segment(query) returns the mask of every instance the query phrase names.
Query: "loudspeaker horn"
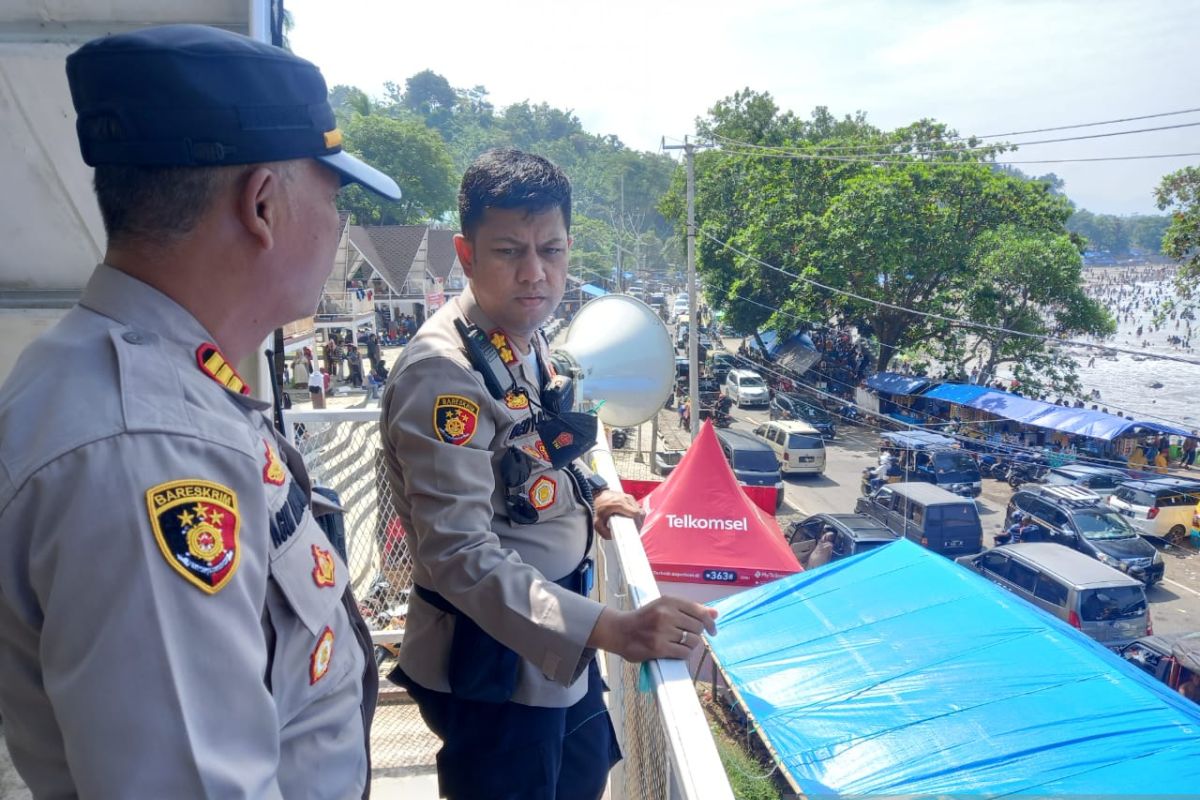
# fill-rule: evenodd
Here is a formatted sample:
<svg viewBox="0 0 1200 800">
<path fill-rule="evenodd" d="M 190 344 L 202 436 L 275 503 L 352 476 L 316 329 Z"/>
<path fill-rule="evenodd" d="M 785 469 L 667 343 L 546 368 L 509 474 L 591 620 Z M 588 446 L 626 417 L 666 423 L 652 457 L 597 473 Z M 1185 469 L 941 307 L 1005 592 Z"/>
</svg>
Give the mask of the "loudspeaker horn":
<svg viewBox="0 0 1200 800">
<path fill-rule="evenodd" d="M 569 362 L 578 385 L 577 397 L 600 405 L 597 416 L 607 425 L 620 427 L 637 425 L 649 419 L 663 407 L 674 386 L 674 351 L 668 331 L 654 310 L 644 303 L 627 295 L 609 294 L 590 301 L 576 314 L 567 331 L 565 342 L 553 353 Z"/>
</svg>

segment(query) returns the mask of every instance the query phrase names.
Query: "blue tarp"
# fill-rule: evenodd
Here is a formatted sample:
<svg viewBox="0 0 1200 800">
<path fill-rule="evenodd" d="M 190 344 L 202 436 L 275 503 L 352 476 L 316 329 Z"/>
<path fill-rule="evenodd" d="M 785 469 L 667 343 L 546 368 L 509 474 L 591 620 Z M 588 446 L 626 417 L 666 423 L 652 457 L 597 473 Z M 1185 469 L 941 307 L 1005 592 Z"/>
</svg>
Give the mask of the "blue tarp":
<svg viewBox="0 0 1200 800">
<path fill-rule="evenodd" d="M 923 393 L 922 396 L 941 400 L 960 405 L 966 404 L 991 390 L 985 386 L 970 384 L 963 384 L 943 383 Z"/>
<path fill-rule="evenodd" d="M 958 443 L 955 439 L 930 431 L 917 430 L 913 431 L 893 432 L 885 432 L 881 434 L 881 438 L 895 445 L 906 449 L 949 448 L 955 447 Z"/>
<path fill-rule="evenodd" d="M 589 283 L 585 284 L 582 284 L 580 288 L 586 294 L 597 297 L 607 295 L 609 292 L 601 288 Z"/>
<path fill-rule="evenodd" d="M 1074 796 L 1195 794 L 1200 784 L 1200 708 L 1073 629 L 951 561 L 903 540 L 717 601 L 719 632 L 711 641 L 714 655 L 779 757 L 781 766 L 806 795 L 997 795 Z"/>
<path fill-rule="evenodd" d="M 899 395 L 914 394 L 929 384 L 929 380 L 923 377 L 904 375 L 898 373 L 882 372 L 869 376 L 866 380 L 866 386 L 877 391 Z"/>
</svg>

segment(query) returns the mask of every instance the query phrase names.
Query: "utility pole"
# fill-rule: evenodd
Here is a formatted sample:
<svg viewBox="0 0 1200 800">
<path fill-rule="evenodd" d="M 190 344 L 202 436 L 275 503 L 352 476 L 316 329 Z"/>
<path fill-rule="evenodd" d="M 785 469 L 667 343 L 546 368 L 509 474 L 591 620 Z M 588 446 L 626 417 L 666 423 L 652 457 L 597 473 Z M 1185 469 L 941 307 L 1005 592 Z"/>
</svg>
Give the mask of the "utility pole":
<svg viewBox="0 0 1200 800">
<path fill-rule="evenodd" d="M 666 145 L 664 140 L 662 149 L 667 150 L 680 149 L 684 150 L 686 162 L 687 234 L 687 287 L 689 302 L 689 336 L 688 347 L 689 371 L 690 433 L 693 439 L 698 435 L 700 412 L 698 385 L 700 367 L 698 359 L 697 293 L 695 267 L 695 241 L 696 237 L 695 214 L 695 192 L 694 161 L 695 145 L 685 136 L 683 145 Z"/>
</svg>

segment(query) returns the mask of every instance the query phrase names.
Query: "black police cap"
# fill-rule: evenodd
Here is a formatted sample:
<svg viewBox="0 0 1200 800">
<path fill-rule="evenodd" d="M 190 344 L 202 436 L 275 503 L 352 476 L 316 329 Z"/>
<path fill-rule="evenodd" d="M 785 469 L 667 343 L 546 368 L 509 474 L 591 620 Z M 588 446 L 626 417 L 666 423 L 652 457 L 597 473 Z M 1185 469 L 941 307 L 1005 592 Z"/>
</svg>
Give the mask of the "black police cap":
<svg viewBox="0 0 1200 800">
<path fill-rule="evenodd" d="M 143 29 L 90 41 L 67 58 L 67 77 L 78 118 L 76 126 L 84 161 L 89 165 L 186 166 L 217 166 L 315 158 L 340 174 L 344 183 L 356 182 L 388 198 L 400 199 L 400 190 L 394 180 L 342 150 L 342 138 L 328 100 L 326 83 L 316 65 L 283 50 L 225 30 L 199 25 L 171 25 Z"/>
</svg>

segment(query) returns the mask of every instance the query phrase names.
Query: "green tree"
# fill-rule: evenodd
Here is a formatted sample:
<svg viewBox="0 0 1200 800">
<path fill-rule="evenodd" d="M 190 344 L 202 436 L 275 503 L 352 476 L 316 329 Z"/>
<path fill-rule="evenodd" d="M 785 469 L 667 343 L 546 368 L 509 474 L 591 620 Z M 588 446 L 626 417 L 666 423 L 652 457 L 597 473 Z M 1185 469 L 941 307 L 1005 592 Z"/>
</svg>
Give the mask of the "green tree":
<svg viewBox="0 0 1200 800">
<path fill-rule="evenodd" d="M 406 80 L 405 87 L 400 103 L 402 107 L 425 120 L 429 126 L 444 132 L 448 130 L 450 122 L 458 101 L 458 95 L 444 77 L 427 69 L 415 74 Z"/>
<path fill-rule="evenodd" d="M 414 224 L 441 218 L 455 206 L 457 180 L 453 164 L 440 136 L 414 119 L 395 119 L 378 115 L 364 116 L 356 115 L 345 125 L 345 147 L 396 180 L 402 191 L 402 200 L 395 202 L 385 201 L 355 185 L 346 188 L 340 195 L 340 207 L 353 213 L 358 224 Z"/>
<path fill-rule="evenodd" d="M 1200 276 L 1200 167 L 1187 167 L 1164 176 L 1155 193 L 1157 208 L 1170 212 L 1170 221 L 1162 240 L 1162 252 L 1180 265 L 1177 277 L 1177 289 L 1182 296 L 1190 299 L 1195 296 L 1197 280 Z"/>
<path fill-rule="evenodd" d="M 977 236 L 969 262 L 973 275 L 957 313 L 973 322 L 1036 336 L 1110 335 L 1116 331 L 1115 321 L 1101 304 L 1087 296 L 1081 287 L 1082 257 L 1068 234 L 1023 230 L 1014 225 L 1003 225 Z M 969 361 L 980 365 L 983 375 L 994 375 L 998 367 L 1007 363 L 1019 368 L 1022 382 L 1037 389 L 1044 388 L 1039 376 L 1048 376 L 1048 384 L 1057 391 L 1077 390 L 1074 360 L 1045 345 L 1041 339 L 998 331 L 958 327 L 950 338 L 963 345 L 961 360 L 948 360 L 961 373 Z"/>
</svg>

